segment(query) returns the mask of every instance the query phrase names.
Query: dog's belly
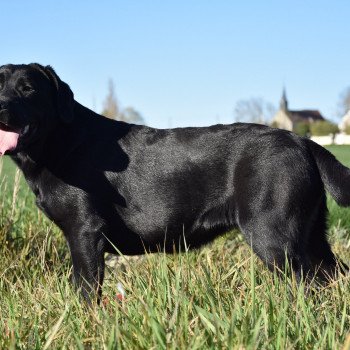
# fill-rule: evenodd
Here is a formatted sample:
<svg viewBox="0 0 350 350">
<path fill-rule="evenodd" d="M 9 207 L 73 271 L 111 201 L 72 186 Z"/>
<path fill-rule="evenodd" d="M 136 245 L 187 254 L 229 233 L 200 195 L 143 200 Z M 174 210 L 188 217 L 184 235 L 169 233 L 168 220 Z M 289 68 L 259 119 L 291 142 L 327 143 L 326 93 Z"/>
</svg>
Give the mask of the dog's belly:
<svg viewBox="0 0 350 350">
<path fill-rule="evenodd" d="M 183 248 L 195 248 L 211 241 L 218 236 L 237 226 L 234 220 L 234 212 L 227 210 L 229 204 L 225 204 L 208 210 L 202 208 L 190 211 L 181 211 L 178 207 L 176 211 L 165 210 L 153 206 L 150 210 L 123 210 L 121 214 L 115 214 L 119 217 L 120 223 L 115 227 L 110 229 L 111 235 L 110 240 L 125 254 L 143 254 L 145 250 L 153 252 L 161 251 L 172 252 Z"/>
<path fill-rule="evenodd" d="M 167 232 L 161 231 L 144 232 L 136 233 L 132 230 L 128 230 L 116 232 L 108 237 L 109 244 L 106 250 L 111 253 L 129 255 L 139 255 L 148 252 L 152 253 L 157 252 L 161 252 L 172 253 L 197 248 L 211 241 L 217 237 L 227 232 L 229 228 L 221 227 L 216 227 L 209 229 L 205 229 L 201 228 L 189 233 L 182 233 L 181 228 L 178 227 L 174 229 L 168 229 Z"/>
</svg>

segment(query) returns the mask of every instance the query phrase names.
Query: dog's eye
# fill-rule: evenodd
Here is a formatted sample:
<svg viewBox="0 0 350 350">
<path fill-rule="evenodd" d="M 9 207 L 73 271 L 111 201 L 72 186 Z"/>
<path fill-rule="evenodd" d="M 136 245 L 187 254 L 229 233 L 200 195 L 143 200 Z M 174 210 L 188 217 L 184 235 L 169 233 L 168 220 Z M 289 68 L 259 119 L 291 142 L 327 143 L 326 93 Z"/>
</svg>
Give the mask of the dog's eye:
<svg viewBox="0 0 350 350">
<path fill-rule="evenodd" d="M 21 91 L 26 93 L 34 91 L 33 90 L 33 88 L 29 85 L 22 85 L 20 89 Z"/>
</svg>

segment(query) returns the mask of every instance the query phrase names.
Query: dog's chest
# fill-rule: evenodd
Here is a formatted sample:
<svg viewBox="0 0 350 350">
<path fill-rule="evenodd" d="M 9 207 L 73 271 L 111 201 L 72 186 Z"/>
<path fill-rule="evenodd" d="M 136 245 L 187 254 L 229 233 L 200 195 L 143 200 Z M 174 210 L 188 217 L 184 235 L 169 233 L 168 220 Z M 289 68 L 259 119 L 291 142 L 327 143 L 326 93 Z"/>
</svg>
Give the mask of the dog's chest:
<svg viewBox="0 0 350 350">
<path fill-rule="evenodd" d="M 34 193 L 36 196 L 36 204 L 39 209 L 44 212 L 44 213 L 50 220 L 54 220 L 54 218 L 52 210 L 52 205 L 50 205 L 51 199 L 49 202 L 48 197 L 48 196 L 45 197 L 42 191 L 38 188 L 36 188 L 34 192 Z"/>
<path fill-rule="evenodd" d="M 57 223 L 57 222 L 62 214 L 62 210 L 64 209 L 64 204 L 61 199 L 59 195 L 57 195 L 57 187 L 53 184 L 49 184 L 45 183 L 45 184 L 40 183 L 38 184 L 32 184 L 32 190 L 36 197 L 36 204 L 39 209 L 51 220 Z"/>
<path fill-rule="evenodd" d="M 38 208 L 51 220 L 58 224 L 61 219 L 68 210 L 66 203 L 62 198 L 62 194 L 64 191 L 62 188 L 62 182 L 51 176 L 51 174 L 44 173 L 34 179 L 27 179 L 28 183 L 36 198 L 35 202 Z"/>
</svg>

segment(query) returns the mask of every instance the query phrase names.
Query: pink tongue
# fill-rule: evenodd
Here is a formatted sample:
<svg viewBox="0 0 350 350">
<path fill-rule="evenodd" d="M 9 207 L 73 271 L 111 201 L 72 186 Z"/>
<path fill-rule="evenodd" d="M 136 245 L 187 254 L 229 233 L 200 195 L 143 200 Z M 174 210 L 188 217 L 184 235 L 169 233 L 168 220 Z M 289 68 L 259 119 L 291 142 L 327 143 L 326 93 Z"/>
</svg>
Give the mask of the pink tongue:
<svg viewBox="0 0 350 350">
<path fill-rule="evenodd" d="M 0 155 L 3 155 L 6 151 L 15 149 L 16 148 L 19 136 L 19 133 L 1 130 L 0 131 Z"/>
</svg>

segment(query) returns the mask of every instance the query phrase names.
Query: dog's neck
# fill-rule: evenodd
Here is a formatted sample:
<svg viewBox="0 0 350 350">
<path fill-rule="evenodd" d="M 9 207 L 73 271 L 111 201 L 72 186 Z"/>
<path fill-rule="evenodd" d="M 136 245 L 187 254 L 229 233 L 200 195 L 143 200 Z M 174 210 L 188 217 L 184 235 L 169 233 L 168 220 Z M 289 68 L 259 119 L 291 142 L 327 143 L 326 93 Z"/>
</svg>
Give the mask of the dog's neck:
<svg viewBox="0 0 350 350">
<path fill-rule="evenodd" d="M 59 169 L 69 157 L 84 141 L 87 132 L 83 122 L 79 118 L 80 113 L 77 111 L 76 116 L 77 118 L 72 122 L 68 124 L 60 123 L 50 132 L 45 137 L 38 140 L 25 149 L 11 156 L 13 160 L 22 171 L 27 179 L 31 178 L 35 178 L 44 170 L 54 173 L 59 170 Z"/>
<path fill-rule="evenodd" d="M 75 102 L 74 111 L 74 119 L 70 124 L 58 123 L 55 128 L 42 139 L 33 144 L 25 150 L 11 156 L 14 161 L 22 171 L 26 179 L 32 188 L 40 186 L 41 173 L 51 174 L 55 177 L 66 181 L 68 176 L 65 172 L 73 163 L 72 159 L 80 159 L 81 155 L 94 150 L 95 145 L 103 142 L 108 139 L 116 142 L 128 134 L 133 127 L 139 127 L 134 125 L 109 119 L 95 113 L 77 102 Z M 116 162 L 119 157 L 124 162 L 125 155 L 122 150 L 114 147 Z"/>
</svg>

